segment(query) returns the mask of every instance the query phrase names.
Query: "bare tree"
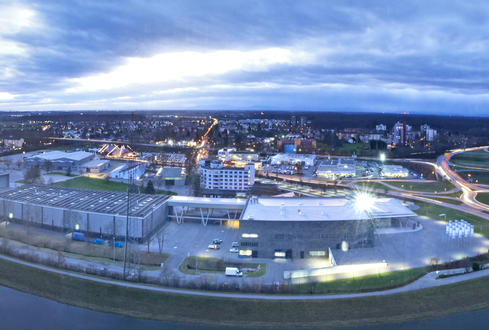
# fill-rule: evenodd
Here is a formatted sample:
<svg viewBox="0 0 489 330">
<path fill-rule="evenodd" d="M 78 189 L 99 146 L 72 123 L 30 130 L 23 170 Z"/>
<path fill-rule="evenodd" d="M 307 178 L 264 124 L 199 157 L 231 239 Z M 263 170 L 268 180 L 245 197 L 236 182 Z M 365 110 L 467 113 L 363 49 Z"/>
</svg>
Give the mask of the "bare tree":
<svg viewBox="0 0 489 330">
<path fill-rule="evenodd" d="M 168 265 L 164 264 L 164 265 L 160 271 L 159 278 L 160 276 L 160 281 L 162 285 L 169 286 L 170 284 L 171 279 L 173 278 L 175 274 L 171 268 Z"/>
<path fill-rule="evenodd" d="M 66 260 L 64 254 L 61 250 L 58 250 L 57 253 L 57 259 L 56 257 L 57 267 L 60 268 L 64 268 L 64 267 L 66 264 Z"/>
<path fill-rule="evenodd" d="M 30 233 L 30 228 L 35 220 L 36 213 L 37 213 L 33 205 L 28 204 L 24 204 L 23 207 L 23 215 L 24 225 L 28 233 Z"/>
<path fill-rule="evenodd" d="M 440 258 L 436 257 L 432 257 L 434 258 L 430 258 L 429 262 L 429 266 L 432 272 L 433 271 L 438 270 L 440 262 Z"/>
<path fill-rule="evenodd" d="M 24 171 L 24 179 L 25 183 L 40 183 L 41 181 L 41 173 L 39 168 L 35 167 L 32 167 Z"/>
<path fill-rule="evenodd" d="M 163 253 L 164 244 L 165 234 L 164 228 L 163 228 L 156 234 L 156 238 L 158 245 L 158 249 L 159 253 Z"/>
<path fill-rule="evenodd" d="M 158 189 L 160 189 L 161 188 L 163 184 L 163 180 L 159 179 L 156 179 L 154 185 L 155 183 L 155 187 Z"/>
<path fill-rule="evenodd" d="M 8 170 L 11 165 L 13 161 L 12 158 L 9 157 L 5 159 L 4 162 L 4 163 L 7 167 Z"/>
<path fill-rule="evenodd" d="M 80 213 L 73 210 L 65 210 L 64 213 L 64 228 L 74 231 L 76 229 L 76 225 L 79 224 L 81 228 L 82 226 L 82 217 Z"/>
<path fill-rule="evenodd" d="M 21 159 L 20 159 L 16 161 L 16 164 L 19 170 L 20 170 L 20 169 L 23 164 L 23 160 Z"/>
<path fill-rule="evenodd" d="M 43 166 L 47 173 L 51 172 L 54 166 L 52 162 L 53 161 L 47 160 L 45 161 Z"/>
</svg>

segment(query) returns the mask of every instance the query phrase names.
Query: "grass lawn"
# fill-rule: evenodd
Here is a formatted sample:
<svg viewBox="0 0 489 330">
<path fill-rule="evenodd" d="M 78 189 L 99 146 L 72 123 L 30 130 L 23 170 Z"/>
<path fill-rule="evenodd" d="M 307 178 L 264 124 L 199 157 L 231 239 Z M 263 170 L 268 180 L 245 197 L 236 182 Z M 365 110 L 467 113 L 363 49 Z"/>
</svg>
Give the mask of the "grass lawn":
<svg viewBox="0 0 489 330">
<path fill-rule="evenodd" d="M 391 190 L 394 190 L 386 186 L 379 182 L 371 181 L 364 181 L 362 182 L 357 182 L 354 184 L 360 188 L 358 189 L 364 188 L 362 187 L 369 188 L 383 190 L 393 191 Z"/>
<path fill-rule="evenodd" d="M 306 294 L 311 293 L 311 288 L 315 294 L 324 293 L 347 292 L 349 293 L 379 290 L 389 287 L 398 286 L 412 281 L 426 274 L 428 269 L 425 267 L 419 267 L 421 268 L 416 268 L 398 271 L 371 275 L 353 278 L 316 283 L 310 283 L 293 285 L 291 291 L 298 294 Z"/>
<path fill-rule="evenodd" d="M 276 327 L 285 328 L 308 327 L 321 328 L 399 322 L 418 319 L 438 317 L 458 313 L 489 308 L 489 276 L 459 283 L 403 293 L 369 297 L 326 300 L 275 300 L 241 299 L 184 295 L 151 291 L 94 282 L 37 269 L 0 259 L 0 285 L 39 296 L 66 304 L 108 313 L 161 321 L 231 327 Z"/>
<path fill-rule="evenodd" d="M 83 177 L 78 177 L 74 179 L 56 183 L 54 183 L 55 186 L 59 186 L 72 188 L 76 188 L 89 189 L 110 191 L 121 192 L 127 192 L 127 184 L 119 182 L 110 181 L 85 177 L 81 176 Z"/>
<path fill-rule="evenodd" d="M 440 217 L 439 214 L 446 214 L 446 221 L 451 220 L 465 220 L 474 226 L 475 232 L 481 234 L 486 237 L 489 237 L 489 220 L 461 211 L 453 209 L 430 203 L 414 201 L 415 205 L 421 206 L 420 208 L 412 211 L 421 216 L 427 216 L 431 218 L 441 220 L 445 220 L 445 217 Z"/>
<path fill-rule="evenodd" d="M 478 193 L 476 197 L 476 200 L 487 205 L 489 205 L 489 193 Z"/>
<path fill-rule="evenodd" d="M 461 197 L 463 193 L 463 191 L 459 191 L 455 192 L 446 194 L 442 193 L 439 194 L 440 197 Z"/>
<path fill-rule="evenodd" d="M 456 187 L 450 182 L 444 179 L 444 181 L 440 181 L 418 182 L 412 182 L 392 181 L 386 182 L 390 185 L 409 191 L 424 192 L 428 192 L 432 193 L 437 192 L 442 192 L 451 190 Z"/>
<path fill-rule="evenodd" d="M 24 229 L 2 227 L 0 230 L 0 236 L 9 238 L 9 239 L 27 244 L 35 248 L 41 248 L 51 250 L 54 252 L 60 251 L 73 254 L 78 256 L 81 258 L 83 256 L 97 258 L 108 260 L 113 260 L 113 255 L 114 251 L 112 247 L 101 245 L 91 244 L 87 244 L 88 239 L 86 237 L 85 242 L 80 242 L 49 236 L 32 233 L 28 234 Z M 141 251 L 140 253 L 142 265 L 154 266 L 166 262 L 170 258 L 170 254 L 153 252 Z M 123 261 L 124 255 L 124 248 L 115 248 L 115 257 L 116 261 Z"/>
<path fill-rule="evenodd" d="M 196 271 L 196 268 L 198 268 L 198 272 L 203 273 L 217 273 L 221 274 L 224 273 L 226 267 L 249 268 L 256 268 L 260 265 L 260 270 L 255 273 L 245 273 L 247 277 L 258 277 L 263 276 L 266 272 L 266 263 L 243 263 L 239 261 L 232 262 L 221 259 L 216 258 L 200 257 L 191 256 L 185 258 L 182 262 L 178 268 L 178 270 L 182 273 L 190 275 L 195 275 Z M 193 268 L 189 269 L 186 265 L 189 265 Z"/>
<path fill-rule="evenodd" d="M 127 192 L 127 184 L 119 182 L 103 180 L 104 179 L 97 179 L 85 177 L 81 176 L 74 179 L 56 183 L 53 184 L 57 186 L 75 188 L 90 189 L 99 190 L 121 192 Z M 176 193 L 169 191 L 156 189 L 156 194 L 167 195 L 177 195 Z"/>
<path fill-rule="evenodd" d="M 483 154 L 471 152 L 470 153 L 466 153 L 458 155 L 453 156 L 450 160 L 451 163 L 462 166 L 471 166 L 478 167 L 489 168 L 489 153 L 485 152 Z"/>
</svg>

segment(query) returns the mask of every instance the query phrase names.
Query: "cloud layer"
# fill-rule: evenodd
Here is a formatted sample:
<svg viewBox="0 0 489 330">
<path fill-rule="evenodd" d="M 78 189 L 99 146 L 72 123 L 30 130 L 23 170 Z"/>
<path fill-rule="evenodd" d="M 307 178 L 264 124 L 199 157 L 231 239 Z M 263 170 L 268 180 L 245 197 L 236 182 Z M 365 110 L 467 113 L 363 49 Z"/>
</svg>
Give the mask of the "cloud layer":
<svg viewBox="0 0 489 330">
<path fill-rule="evenodd" d="M 43 1 L 19 1 L 0 4 L 0 110 L 141 109 L 231 109 L 356 110 L 363 111 L 451 113 L 486 115 L 489 97 L 489 3 L 482 1 L 411 1 L 407 2 L 375 1 L 212 1 L 119 1 L 115 2 L 83 1 Z"/>
</svg>

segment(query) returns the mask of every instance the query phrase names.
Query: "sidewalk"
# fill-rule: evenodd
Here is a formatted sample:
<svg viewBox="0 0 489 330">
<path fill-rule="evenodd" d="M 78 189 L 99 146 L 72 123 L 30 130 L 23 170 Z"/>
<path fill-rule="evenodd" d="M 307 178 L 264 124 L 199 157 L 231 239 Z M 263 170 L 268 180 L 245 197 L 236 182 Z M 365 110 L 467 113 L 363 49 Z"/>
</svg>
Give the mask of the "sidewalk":
<svg viewBox="0 0 489 330">
<path fill-rule="evenodd" d="M 316 300 L 353 298 L 371 296 L 379 296 L 405 292 L 446 285 L 482 277 L 489 275 L 489 269 L 479 271 L 443 279 L 436 280 L 437 274 L 434 272 L 427 274 L 417 281 L 403 287 L 390 290 L 374 292 L 352 294 L 330 295 L 287 296 L 279 295 L 275 295 L 239 294 L 231 294 L 207 292 L 154 287 L 143 285 L 134 284 L 129 282 L 121 282 L 88 276 L 69 272 L 29 263 L 12 258 L 0 255 L 0 259 L 11 261 L 20 264 L 51 272 L 61 274 L 95 282 L 146 290 L 161 292 L 191 295 L 216 297 L 242 299 L 284 300 Z"/>
</svg>

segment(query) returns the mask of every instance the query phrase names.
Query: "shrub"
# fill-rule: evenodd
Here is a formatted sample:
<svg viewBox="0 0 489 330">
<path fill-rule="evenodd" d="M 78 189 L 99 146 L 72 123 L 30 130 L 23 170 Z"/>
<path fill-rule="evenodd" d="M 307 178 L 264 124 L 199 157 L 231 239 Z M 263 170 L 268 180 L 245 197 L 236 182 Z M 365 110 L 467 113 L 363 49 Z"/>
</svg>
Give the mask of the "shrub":
<svg viewBox="0 0 489 330">
<path fill-rule="evenodd" d="M 472 267 L 473 271 L 477 271 L 480 270 L 480 266 L 479 263 L 475 262 L 473 262 Z"/>
</svg>

